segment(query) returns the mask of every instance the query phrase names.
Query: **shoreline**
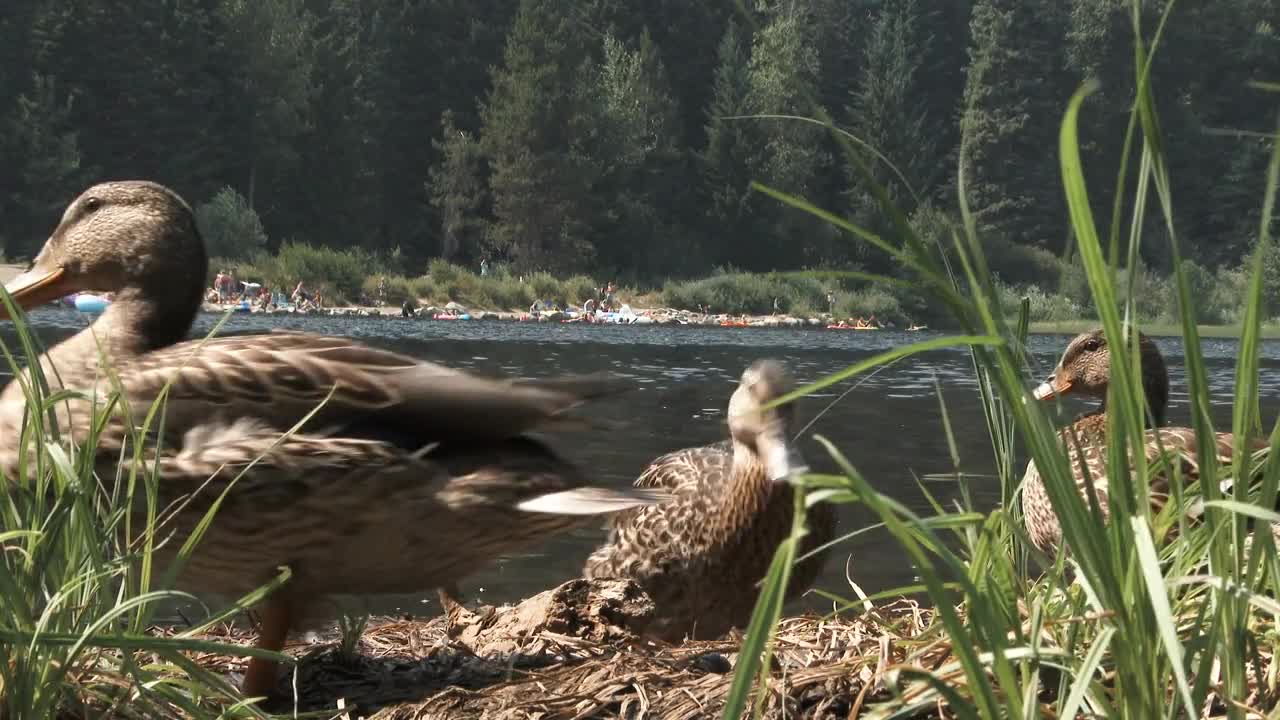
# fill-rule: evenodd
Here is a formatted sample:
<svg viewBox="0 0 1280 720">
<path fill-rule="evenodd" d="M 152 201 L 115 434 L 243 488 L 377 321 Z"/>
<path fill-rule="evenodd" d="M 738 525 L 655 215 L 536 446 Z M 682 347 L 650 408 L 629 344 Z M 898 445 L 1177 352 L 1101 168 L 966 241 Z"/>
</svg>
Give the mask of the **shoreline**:
<svg viewBox="0 0 1280 720">
<path fill-rule="evenodd" d="M 732 685 L 744 635 L 736 630 L 722 638 L 669 644 L 645 638 L 644 627 L 656 616 L 654 603 L 633 581 L 576 579 L 502 607 L 477 607 L 474 618 L 462 621 L 454 638 L 447 637 L 443 616 L 371 617 L 359 639 L 344 653 L 341 631 L 331 622 L 319 633 L 291 637 L 283 651 L 298 662 L 285 668 L 277 682 L 273 709 L 296 708 L 299 712 L 346 710 L 349 716 L 374 719 L 509 717 L 628 717 L 627 708 L 648 707 L 648 716 L 682 720 L 719 716 Z M 855 708 L 892 705 L 894 681 L 883 672 L 891 665 L 907 661 L 915 638 L 925 637 L 935 628 L 933 611 L 905 597 L 839 616 L 808 614 L 784 616 L 778 626 L 763 717 L 770 720 L 804 716 L 853 716 Z M 226 677 L 244 672 L 244 656 L 198 652 L 191 659 L 203 668 Z M 202 633 L 198 639 L 244 646 L 254 643 L 252 631 L 224 624 Z M 941 663 L 952 657 L 948 647 L 928 652 L 929 659 Z M 182 628 L 154 627 L 149 634 L 167 638 Z"/>
<path fill-rule="evenodd" d="M 633 323 L 602 323 L 613 324 L 739 328 L 800 329 L 826 329 L 833 322 L 829 313 L 814 316 L 705 314 L 671 308 L 652 307 L 633 310 L 637 317 L 650 319 Z M 372 317 L 402 319 L 399 306 L 343 305 L 300 314 L 320 316 Z M 468 313 L 471 320 L 515 322 L 561 322 L 582 323 L 552 312 L 532 320 L 525 312 L 477 309 Z M 1097 326 L 1098 320 L 1082 319 L 1061 321 L 1034 321 L 1029 324 L 1029 333 L 1039 335 L 1072 335 Z M 1238 324 L 1210 325 L 1197 325 L 1200 336 L 1206 339 L 1234 339 L 1239 337 L 1242 327 Z M 1181 328 L 1176 323 L 1142 323 L 1143 332 L 1152 337 L 1181 337 Z M 26 270 L 26 264 L 0 263 L 0 283 L 6 283 Z M 428 304 L 421 306 L 413 320 L 434 320 L 433 315 L 444 312 L 450 305 L 461 306 L 451 303 L 443 307 Z M 1280 323 L 1268 322 L 1263 325 L 1262 338 L 1266 340 L 1280 339 Z M 233 310 L 232 306 L 219 306 L 205 303 L 202 312 L 221 314 Z M 879 328 L 889 332 L 907 332 L 907 328 Z M 278 311 L 266 313 L 298 314 L 291 311 Z M 739 319 L 737 324 L 725 324 L 731 318 Z M 741 318 L 746 318 L 746 325 L 741 324 Z M 935 329 L 923 328 L 926 333 Z"/>
<path fill-rule="evenodd" d="M 876 328 L 830 327 L 834 319 L 825 313 L 817 316 L 713 314 L 659 307 L 634 309 L 635 322 L 585 322 L 565 312 L 544 312 L 535 317 L 526 312 L 487 310 L 466 310 L 467 317 L 433 317 L 448 312 L 446 308 L 431 305 L 423 306 L 413 318 L 403 318 L 399 307 L 350 305 L 323 308 L 315 311 L 300 312 L 289 310 L 262 311 L 254 310 L 249 314 L 297 314 L 326 317 L 361 317 L 421 321 L 485 321 L 611 325 L 689 326 L 702 328 L 828 330 L 905 332 L 948 332 L 952 329 L 885 327 Z M 1064 321 L 1037 321 L 1029 323 L 1029 333 L 1035 335 L 1073 335 L 1099 326 L 1099 321 L 1087 319 Z M 1237 339 L 1241 332 L 1240 324 L 1210 325 L 1197 325 L 1199 335 L 1206 339 Z M 1181 327 L 1173 323 L 1141 323 L 1142 332 L 1152 337 L 1181 337 Z M 1262 326 L 1262 338 L 1268 340 L 1280 339 L 1280 323 L 1267 323 Z M 203 312 L 219 314 L 234 311 L 234 307 L 205 304 Z"/>
<path fill-rule="evenodd" d="M 290 315 L 374 317 L 421 321 L 488 321 L 609 325 L 650 325 L 665 326 L 686 325 L 703 327 L 751 328 L 833 329 L 863 331 L 911 331 L 906 328 L 886 327 L 830 327 L 840 322 L 825 314 L 814 316 L 793 316 L 785 314 L 756 315 L 744 314 L 707 314 L 670 308 L 640 308 L 621 313 L 606 313 L 601 320 L 587 321 L 576 311 L 544 311 L 534 314 L 525 312 L 467 309 L 453 302 L 444 307 L 429 305 L 421 307 L 412 318 L 403 317 L 399 306 L 336 306 L 306 311 L 286 310 L 238 310 L 236 305 L 218 305 L 205 303 L 202 310 L 209 313 L 274 314 Z"/>
</svg>

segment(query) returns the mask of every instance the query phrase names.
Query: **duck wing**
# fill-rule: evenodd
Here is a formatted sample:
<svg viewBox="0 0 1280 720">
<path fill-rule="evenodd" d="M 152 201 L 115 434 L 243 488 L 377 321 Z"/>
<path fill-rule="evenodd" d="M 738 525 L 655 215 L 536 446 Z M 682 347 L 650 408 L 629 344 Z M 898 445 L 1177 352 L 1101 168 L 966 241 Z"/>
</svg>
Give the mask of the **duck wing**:
<svg viewBox="0 0 1280 720">
<path fill-rule="evenodd" d="M 276 333 L 186 342 L 143 355 L 116 368 L 116 374 L 136 423 L 168 386 L 165 414 L 166 435 L 181 434 L 214 418 L 226 424 L 245 417 L 283 431 L 290 428 L 314 411 L 306 429 L 375 427 L 385 434 L 401 433 L 421 441 L 462 437 L 506 438 L 544 427 L 554 427 L 569 411 L 590 400 L 621 392 L 627 383 L 607 376 L 511 380 L 491 379 L 359 343 L 347 338 L 295 333 Z"/>
<path fill-rule="evenodd" d="M 637 488 L 661 488 L 673 491 L 682 488 L 704 485 L 711 489 L 720 489 L 726 485 L 732 468 L 732 449 L 729 441 L 704 446 L 677 450 L 658 457 L 648 465 L 634 483 Z"/>
<path fill-rule="evenodd" d="M 195 532 L 205 514 L 218 503 L 218 513 L 179 581 L 187 588 L 218 592 L 245 592 L 270 576 L 278 565 L 291 566 L 296 590 L 304 595 L 335 592 L 406 592 L 457 581 L 500 554 L 518 551 L 546 536 L 579 525 L 590 517 L 654 501 L 642 491 L 590 488 L 582 471 L 530 437 L 433 446 L 415 454 L 376 440 L 297 434 L 282 439 L 277 431 L 247 418 L 228 425 L 212 422 L 192 429 L 179 451 L 165 452 L 154 468 L 160 482 L 158 528 L 166 560 Z M 115 472 L 116 447 L 99 447 L 100 472 Z M 577 512 L 562 510 L 566 498 L 575 499 L 580 494 L 599 503 L 576 500 Z M 423 554 L 422 549 L 449 548 L 449 552 Z M 526 508 L 531 503 L 551 504 L 548 508 Z M 158 456 L 154 447 L 147 447 L 152 460 Z"/>
</svg>

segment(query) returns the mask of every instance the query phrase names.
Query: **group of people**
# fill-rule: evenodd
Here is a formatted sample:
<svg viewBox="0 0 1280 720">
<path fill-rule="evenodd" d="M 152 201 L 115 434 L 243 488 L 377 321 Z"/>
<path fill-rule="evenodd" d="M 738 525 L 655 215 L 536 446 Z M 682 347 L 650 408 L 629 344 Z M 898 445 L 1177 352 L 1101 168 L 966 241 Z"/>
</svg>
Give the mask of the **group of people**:
<svg viewBox="0 0 1280 720">
<path fill-rule="evenodd" d="M 218 272 L 213 283 L 212 292 L 210 296 L 210 301 L 219 304 L 239 301 L 243 295 L 242 283 L 236 280 L 233 273 L 224 269 Z"/>
<path fill-rule="evenodd" d="M 617 294 L 618 289 L 614 281 L 609 281 L 604 287 L 596 288 L 594 297 L 588 298 L 584 303 L 584 311 L 592 311 L 609 312 L 618 310 Z M 592 306 L 588 309 L 588 305 Z"/>
<path fill-rule="evenodd" d="M 303 312 L 323 308 L 323 297 L 319 291 L 312 293 L 305 288 L 304 281 L 299 281 L 289 296 L 274 292 L 266 284 L 250 283 L 237 280 L 231 271 L 223 269 L 216 274 L 212 287 L 206 292 L 206 300 L 211 304 L 219 305 L 249 303 L 258 310 L 272 310 L 292 304 L 295 309 Z"/>
<path fill-rule="evenodd" d="M 595 289 L 592 296 L 587 298 L 580 309 L 589 322 L 597 312 L 609 312 L 619 310 L 619 305 L 617 299 L 618 288 L 615 282 L 611 281 L 603 287 Z M 530 315 L 535 315 L 541 312 L 556 312 L 572 308 L 561 308 L 558 303 L 553 300 L 536 299 L 531 305 L 528 311 Z"/>
<path fill-rule="evenodd" d="M 877 319 L 874 313 L 867 317 L 860 316 L 856 318 L 851 317 L 846 320 L 842 320 L 837 323 L 837 327 L 859 329 L 870 329 L 893 328 L 892 320 L 887 323 Z"/>
</svg>

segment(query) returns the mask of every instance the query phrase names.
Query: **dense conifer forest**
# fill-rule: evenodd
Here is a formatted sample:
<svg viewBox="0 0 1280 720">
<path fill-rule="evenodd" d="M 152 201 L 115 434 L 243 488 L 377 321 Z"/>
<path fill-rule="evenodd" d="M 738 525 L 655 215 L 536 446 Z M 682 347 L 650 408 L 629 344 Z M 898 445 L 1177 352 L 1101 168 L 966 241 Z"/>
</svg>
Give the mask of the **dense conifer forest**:
<svg viewBox="0 0 1280 720">
<path fill-rule="evenodd" d="M 885 259 L 815 218 L 749 189 L 754 179 L 887 234 L 892 228 L 830 134 L 821 126 L 763 115 L 827 116 L 895 164 L 876 163 L 876 174 L 914 224 L 927 233 L 955 210 L 960 178 L 1002 280 L 1059 291 L 1071 281 L 1071 246 L 1055 147 L 1065 102 L 1087 77 L 1103 81 L 1084 114 L 1091 188 L 1102 218 L 1108 217 L 1133 89 L 1132 12 L 1121 0 L 760 0 L 751 2 L 674 0 L 558 2 L 550 0 L 6 0 L 0 19 L 0 236 L 7 258 L 25 258 L 42 242 L 66 202 L 88 183 L 105 178 L 146 177 L 172 185 L 207 217 L 215 256 L 246 257 L 290 241 L 396 259 L 400 274 L 418 275 L 434 257 L 475 268 L 480 259 L 563 276 L 583 272 L 637 286 L 706 276 L 721 268 L 753 272 L 832 268 L 897 273 Z M 1280 78 L 1277 0 L 1217 0 L 1176 6 L 1153 73 L 1173 169 L 1180 238 L 1204 277 L 1237 267 L 1255 239 L 1275 97 L 1249 83 Z M 1142 261 L 1155 274 L 1168 274 L 1167 243 L 1152 240 Z M 1149 2 L 1142 26 L 1154 35 L 1164 3 Z"/>
</svg>

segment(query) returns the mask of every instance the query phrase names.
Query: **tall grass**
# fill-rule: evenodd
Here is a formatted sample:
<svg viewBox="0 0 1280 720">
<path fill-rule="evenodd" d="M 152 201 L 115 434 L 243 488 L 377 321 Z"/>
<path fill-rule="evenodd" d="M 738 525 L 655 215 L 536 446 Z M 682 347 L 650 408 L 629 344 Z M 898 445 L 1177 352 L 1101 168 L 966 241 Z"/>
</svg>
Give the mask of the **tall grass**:
<svg viewBox="0 0 1280 720">
<path fill-rule="evenodd" d="M 907 717 L 945 706 L 947 715 L 963 718 L 1098 717 L 1139 718 L 1274 716 L 1277 701 L 1274 622 L 1279 613 L 1280 567 L 1270 532 L 1252 533 L 1251 521 L 1272 522 L 1280 475 L 1280 423 L 1269 431 L 1270 448 L 1252 456 L 1250 443 L 1264 432 L 1257 402 L 1264 267 L 1280 163 L 1278 142 L 1264 182 L 1262 219 L 1241 309 L 1233 414 L 1234 460 L 1224 468 L 1216 460 L 1208 381 L 1196 326 L 1203 282 L 1181 256 L 1162 135 L 1149 77 L 1151 61 L 1168 17 L 1169 4 L 1149 48 L 1136 0 L 1133 9 L 1136 88 L 1108 230 L 1098 230 L 1081 164 L 1077 123 L 1093 84 L 1086 84 L 1071 100 L 1061 124 L 1059 149 L 1062 181 L 1085 282 L 1112 351 L 1106 460 L 1110 522 L 1075 487 L 1068 458 L 1045 408 L 1027 392 L 1032 378 L 1022 344 L 1030 303 L 1015 313 L 994 280 L 965 197 L 966 168 L 961 166 L 959 196 L 963 216 L 944 247 L 929 247 L 877 187 L 877 196 L 900 241 L 895 243 L 791 196 L 756 186 L 781 201 L 816 214 L 893 257 L 920 278 L 920 288 L 948 309 L 972 355 L 1003 491 L 1003 505 L 989 512 L 961 511 L 921 516 L 876 492 L 847 457 L 826 443 L 843 474 L 800 478 L 812 502 L 862 502 L 882 522 L 914 563 L 950 649 L 950 661 L 937 668 L 908 661 L 897 668 L 894 700 L 876 709 L 879 717 Z M 1141 229 L 1148 212 L 1158 212 L 1174 263 L 1171 291 L 1185 349 L 1191 425 L 1198 432 L 1199 482 L 1188 482 L 1177 463 L 1149 462 L 1144 452 L 1146 408 L 1134 333 L 1143 318 L 1137 268 Z M 737 719 L 765 689 L 767 652 L 795 542 L 783 543 L 760 596 L 723 717 Z M 1031 547 L 1022 528 L 1017 445 L 1035 462 L 1071 552 L 1046 558 Z M 1173 500 L 1158 515 L 1151 510 L 1149 482 L 1158 471 L 1171 475 Z M 865 182 L 875 185 L 864 158 L 837 132 L 832 132 Z M 1186 512 L 1192 502 L 1203 502 L 1202 522 L 1191 523 Z M 796 513 L 794 538 L 804 534 L 804 514 Z M 876 363 L 861 363 L 843 375 L 869 370 Z M 1230 479 L 1230 494 L 1224 497 L 1219 481 Z"/>
<path fill-rule="evenodd" d="M 131 433 L 114 477 L 96 477 L 99 433 L 112 413 L 128 413 L 127 405 L 119 401 L 119 384 L 109 372 L 95 389 L 51 392 L 38 362 L 22 374 L 19 357 L 36 358 L 42 351 L 9 295 L 0 291 L 17 333 L 17 347 L 0 341 L 0 348 L 26 398 L 26 411 L 12 475 L 0 495 L 0 700 L 0 717 L 13 719 L 94 716 L 142 718 L 261 717 L 224 680 L 194 664 L 185 652 L 278 655 L 195 639 L 195 635 L 257 601 L 282 583 L 283 577 L 240 600 L 202 625 L 163 639 L 145 632 L 164 603 L 195 601 L 191 596 L 167 589 L 200 540 L 200 530 L 188 537 L 168 569 L 155 566 L 156 550 L 166 527 L 158 519 L 156 467 L 144 456 L 142 439 L 163 426 L 163 395 L 144 417 L 125 418 Z M 60 411 L 77 413 L 84 422 L 73 433 Z M 203 518 L 204 527 L 212 519 L 217 503 Z"/>
</svg>

